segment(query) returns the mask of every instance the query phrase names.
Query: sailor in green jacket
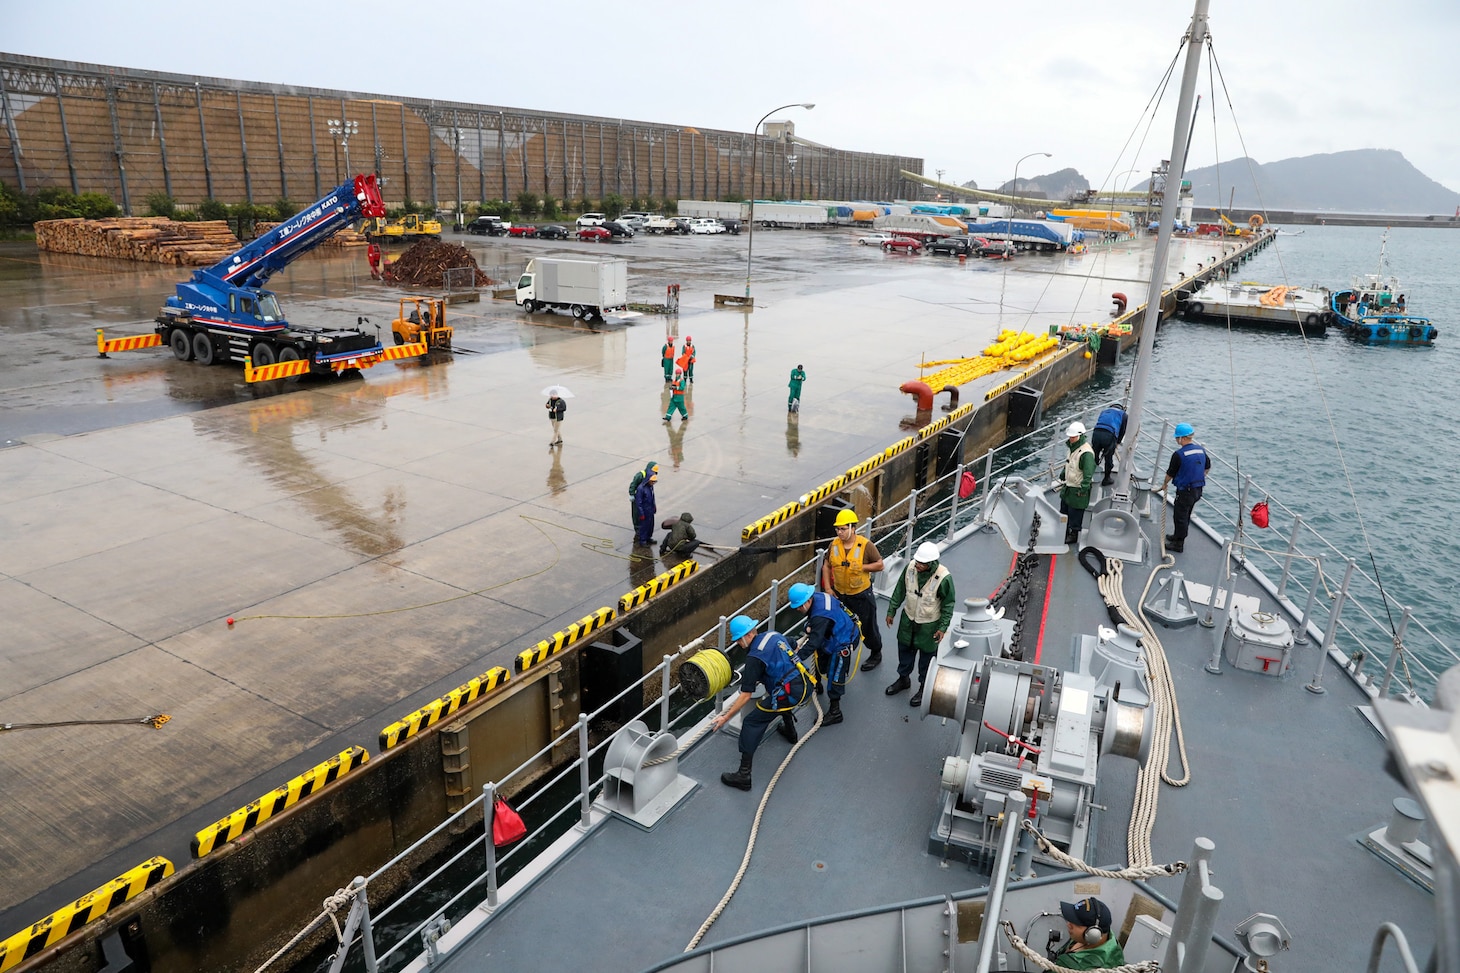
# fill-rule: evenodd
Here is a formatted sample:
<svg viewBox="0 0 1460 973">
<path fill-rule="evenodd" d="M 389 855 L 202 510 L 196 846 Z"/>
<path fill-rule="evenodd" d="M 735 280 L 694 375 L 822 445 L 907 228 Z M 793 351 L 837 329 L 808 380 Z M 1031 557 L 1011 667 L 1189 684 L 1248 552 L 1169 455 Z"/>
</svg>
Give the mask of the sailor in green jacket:
<svg viewBox="0 0 1460 973">
<path fill-rule="evenodd" d="M 923 542 L 917 549 L 910 564 L 896 583 L 886 617 L 886 624 L 890 627 L 899 608 L 904 611 L 897 633 L 899 657 L 896 680 L 885 689 L 886 695 L 894 695 L 911 687 L 910 676 L 916 663 L 920 684 L 908 703 L 915 707 L 921 704 L 927 671 L 945 633 L 949 630 L 956 602 L 954 584 L 948 569 L 939 563 L 939 549 L 931 542 Z"/>
<path fill-rule="evenodd" d="M 1089 506 L 1096 462 L 1093 449 L 1086 434 L 1085 426 L 1078 421 L 1070 424 L 1066 430 L 1068 453 L 1067 461 L 1061 475 L 1060 512 L 1067 516 L 1067 527 L 1064 540 L 1066 544 L 1075 544 L 1082 527 L 1086 510 Z"/>
<path fill-rule="evenodd" d="M 1052 959 L 1058 967 L 1070 969 L 1107 969 L 1125 965 L 1125 958 L 1120 944 L 1112 935 L 1112 914 L 1108 906 L 1097 898 L 1088 897 L 1074 902 L 1060 902 L 1061 913 L 1067 924 L 1070 936 L 1069 940 Z"/>
</svg>

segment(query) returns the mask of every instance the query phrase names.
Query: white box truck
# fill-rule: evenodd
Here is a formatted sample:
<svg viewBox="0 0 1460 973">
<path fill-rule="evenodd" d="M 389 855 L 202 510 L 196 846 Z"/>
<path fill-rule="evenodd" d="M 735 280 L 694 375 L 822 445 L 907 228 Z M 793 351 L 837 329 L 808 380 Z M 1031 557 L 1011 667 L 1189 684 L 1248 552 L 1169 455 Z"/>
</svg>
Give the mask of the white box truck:
<svg viewBox="0 0 1460 973">
<path fill-rule="evenodd" d="M 578 319 L 601 320 L 605 313 L 625 310 L 627 303 L 627 260 L 616 258 L 588 260 L 535 257 L 529 260 L 516 286 L 515 303 L 530 313 L 542 310 L 568 310 Z"/>
</svg>

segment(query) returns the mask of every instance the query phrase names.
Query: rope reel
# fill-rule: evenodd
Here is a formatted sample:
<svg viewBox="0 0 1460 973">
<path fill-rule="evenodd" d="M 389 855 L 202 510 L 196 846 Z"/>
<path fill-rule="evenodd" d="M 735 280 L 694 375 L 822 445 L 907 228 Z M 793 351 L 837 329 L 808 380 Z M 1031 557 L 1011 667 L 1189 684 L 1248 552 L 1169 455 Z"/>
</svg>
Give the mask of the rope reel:
<svg viewBox="0 0 1460 973">
<path fill-rule="evenodd" d="M 702 649 L 681 665 L 679 676 L 680 687 L 693 698 L 699 700 L 709 700 L 729 685 L 733 672 L 729 659 L 717 649 Z"/>
</svg>

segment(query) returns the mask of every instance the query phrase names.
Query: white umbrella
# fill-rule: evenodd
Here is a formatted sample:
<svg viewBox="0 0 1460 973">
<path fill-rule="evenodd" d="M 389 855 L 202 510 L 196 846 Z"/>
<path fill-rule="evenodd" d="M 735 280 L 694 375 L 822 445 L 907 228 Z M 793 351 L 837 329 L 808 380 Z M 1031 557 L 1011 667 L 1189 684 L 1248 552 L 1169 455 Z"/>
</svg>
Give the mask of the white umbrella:
<svg viewBox="0 0 1460 973">
<path fill-rule="evenodd" d="M 570 390 L 563 386 L 559 385 L 553 385 L 543 390 L 541 394 L 549 397 L 556 396 L 563 399 L 570 399 L 575 396 Z"/>
</svg>

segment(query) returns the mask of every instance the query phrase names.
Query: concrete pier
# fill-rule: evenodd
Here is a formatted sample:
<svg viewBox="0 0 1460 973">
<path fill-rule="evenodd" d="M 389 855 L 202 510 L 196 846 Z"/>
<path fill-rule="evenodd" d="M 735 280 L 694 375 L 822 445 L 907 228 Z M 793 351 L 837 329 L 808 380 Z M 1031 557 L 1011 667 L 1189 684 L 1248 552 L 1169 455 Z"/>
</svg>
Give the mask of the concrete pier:
<svg viewBox="0 0 1460 973">
<path fill-rule="evenodd" d="M 381 727 L 491 665 L 511 666 L 516 653 L 665 569 L 656 550 L 632 549 L 627 490 L 633 471 L 657 460 L 659 517 L 692 510 L 703 540 L 735 548 L 741 528 L 897 439 L 915 405 L 897 386 L 919 376 L 919 361 L 976 355 L 1003 327 L 1045 333 L 1052 326 L 1110 320 L 1112 290 L 1142 303 L 1152 250 L 1145 238 L 1073 255 L 1023 255 L 1008 263 L 882 253 L 839 231 L 756 233 L 752 310 L 713 309 L 713 294 L 744 290 L 745 237 L 640 238 L 620 246 L 465 239 L 493 278 L 511 280 L 531 254 L 628 257 L 633 301 L 660 303 L 668 284 L 682 285 L 678 316 L 628 315 L 594 327 L 488 300 L 450 308 L 457 354 L 441 361 L 380 366 L 355 379 L 248 387 L 239 369 L 177 362 L 163 348 L 96 358 L 94 331 L 141 334 L 183 270 L 41 254 L 21 244 L 0 245 L 0 443 L 0 613 L 0 724 L 54 723 L 171 714 L 167 726 L 68 725 L 0 732 L 1 937 L 155 854 L 184 864 L 193 832 L 350 744 L 371 749 Z M 298 324 L 352 323 L 362 314 L 387 330 L 400 292 L 369 280 L 363 251 L 311 256 L 275 279 L 285 311 Z M 658 356 L 666 329 L 699 350 L 688 420 L 660 421 L 667 403 Z M 1171 282 L 1236 246 L 1234 241 L 1178 240 L 1173 251 Z M 572 389 L 561 448 L 551 449 L 540 389 L 558 382 Z M 787 376 L 798 363 L 808 372 L 799 415 L 786 414 Z M 968 403 L 1009 377 L 996 373 L 961 389 Z"/>
</svg>

